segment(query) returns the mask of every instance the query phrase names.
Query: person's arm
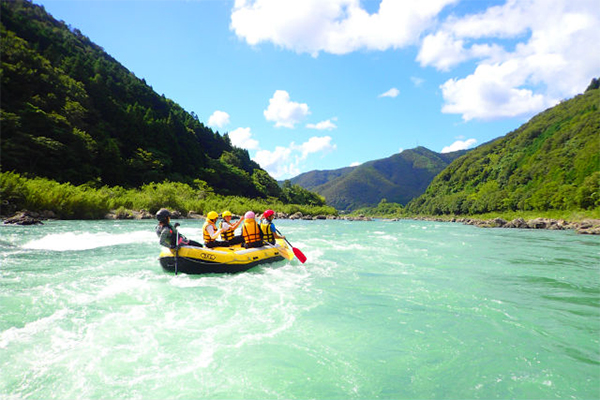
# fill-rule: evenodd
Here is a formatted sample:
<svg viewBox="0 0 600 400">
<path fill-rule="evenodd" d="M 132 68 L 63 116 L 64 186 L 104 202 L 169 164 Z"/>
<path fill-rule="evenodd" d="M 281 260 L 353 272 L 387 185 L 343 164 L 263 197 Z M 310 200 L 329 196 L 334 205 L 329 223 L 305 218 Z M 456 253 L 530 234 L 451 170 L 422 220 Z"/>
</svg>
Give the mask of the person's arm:
<svg viewBox="0 0 600 400">
<path fill-rule="evenodd" d="M 277 232 L 277 230 L 274 223 L 271 223 L 271 231 L 273 232 L 274 238 L 285 239 L 285 236 L 279 235 Z"/>
<path fill-rule="evenodd" d="M 246 216 L 242 216 L 237 222 L 233 224 L 233 228 L 234 230 L 238 228 L 239 226 L 243 221 L 245 217 Z"/>
<path fill-rule="evenodd" d="M 161 232 L 159 241 L 160 245 L 165 246 L 163 247 L 173 248 L 171 239 L 172 233 L 171 229 L 167 227 L 164 227 Z"/>
<path fill-rule="evenodd" d="M 221 226 L 221 232 L 227 232 L 232 229 L 232 225 L 225 221 L 222 221 Z M 235 229 L 234 227 L 233 229 Z"/>
<path fill-rule="evenodd" d="M 211 225 L 210 224 L 207 228 L 207 230 L 212 240 L 216 240 L 221 232 L 221 229 L 219 229 L 215 231 L 214 227 Z"/>
</svg>

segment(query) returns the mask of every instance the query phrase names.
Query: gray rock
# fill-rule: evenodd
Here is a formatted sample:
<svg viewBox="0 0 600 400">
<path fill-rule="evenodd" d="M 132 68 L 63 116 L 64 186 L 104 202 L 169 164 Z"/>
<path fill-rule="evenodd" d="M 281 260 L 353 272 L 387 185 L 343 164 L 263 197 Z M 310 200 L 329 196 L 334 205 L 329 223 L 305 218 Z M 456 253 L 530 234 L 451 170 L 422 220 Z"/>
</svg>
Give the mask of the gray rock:
<svg viewBox="0 0 600 400">
<path fill-rule="evenodd" d="M 35 213 L 35 217 L 32 212 L 24 211 L 17 214 L 12 217 L 8 218 L 3 221 L 4 224 L 29 225 L 43 224 L 41 220 L 38 219 L 39 214 Z"/>
</svg>

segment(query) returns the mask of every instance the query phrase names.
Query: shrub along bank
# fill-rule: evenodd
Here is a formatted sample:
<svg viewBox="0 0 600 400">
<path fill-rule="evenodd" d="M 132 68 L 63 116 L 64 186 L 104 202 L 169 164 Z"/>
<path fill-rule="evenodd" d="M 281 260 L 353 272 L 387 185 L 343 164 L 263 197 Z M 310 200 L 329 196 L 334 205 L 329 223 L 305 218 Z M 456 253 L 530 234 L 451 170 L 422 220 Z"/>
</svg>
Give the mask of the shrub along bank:
<svg viewBox="0 0 600 400">
<path fill-rule="evenodd" d="M 26 210 L 38 212 L 50 212 L 60 219 L 101 219 L 112 210 L 145 210 L 153 214 L 160 208 L 165 207 L 185 215 L 190 211 L 203 215 L 212 210 L 221 211 L 227 209 L 236 214 L 242 214 L 249 210 L 260 211 L 269 208 L 289 214 L 300 212 L 305 215 L 338 215 L 334 207 L 297 204 L 285 204 L 274 198 L 249 198 L 237 196 L 225 196 L 217 194 L 203 181 L 197 180 L 191 185 L 185 183 L 165 181 L 160 183 L 150 183 L 134 189 L 127 189 L 119 186 L 107 187 L 109 186 L 96 187 L 92 184 L 85 184 L 76 186 L 69 183 L 60 183 L 49 179 L 37 177 L 29 178 L 13 172 L 0 173 L 0 197 L 2 201 L 0 215 L 5 217 L 13 215 L 20 210 Z"/>
</svg>

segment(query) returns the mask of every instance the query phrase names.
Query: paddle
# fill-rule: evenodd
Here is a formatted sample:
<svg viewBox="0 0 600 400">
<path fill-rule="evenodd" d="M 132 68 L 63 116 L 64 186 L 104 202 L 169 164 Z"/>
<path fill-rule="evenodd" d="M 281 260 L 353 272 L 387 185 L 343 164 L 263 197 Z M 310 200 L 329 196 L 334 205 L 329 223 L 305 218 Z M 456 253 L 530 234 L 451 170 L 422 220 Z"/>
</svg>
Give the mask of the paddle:
<svg viewBox="0 0 600 400">
<path fill-rule="evenodd" d="M 175 263 L 175 275 L 179 274 L 178 273 L 178 259 L 179 241 L 179 234 L 177 228 L 177 227 L 181 225 L 179 223 L 175 223 L 174 227 L 176 231 L 176 244 Z"/>
<path fill-rule="evenodd" d="M 288 238 L 284 238 L 284 239 L 288 245 L 292 248 L 293 252 L 298 259 L 301 263 L 305 263 L 307 259 L 305 255 L 302 252 L 302 251 L 297 248 L 294 247 L 287 239 Z M 280 236 L 284 236 L 277 230 L 276 231 Z"/>
</svg>

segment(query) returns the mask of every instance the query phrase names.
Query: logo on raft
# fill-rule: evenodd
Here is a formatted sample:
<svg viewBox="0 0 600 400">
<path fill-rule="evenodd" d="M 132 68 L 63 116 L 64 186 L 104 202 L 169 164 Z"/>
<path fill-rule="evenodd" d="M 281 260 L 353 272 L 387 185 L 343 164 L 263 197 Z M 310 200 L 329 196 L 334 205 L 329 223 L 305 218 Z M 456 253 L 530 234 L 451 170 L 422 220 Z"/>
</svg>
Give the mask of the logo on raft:
<svg viewBox="0 0 600 400">
<path fill-rule="evenodd" d="M 203 252 L 200 256 L 200 258 L 207 260 L 214 261 L 216 259 L 216 255 L 204 253 Z"/>
</svg>

